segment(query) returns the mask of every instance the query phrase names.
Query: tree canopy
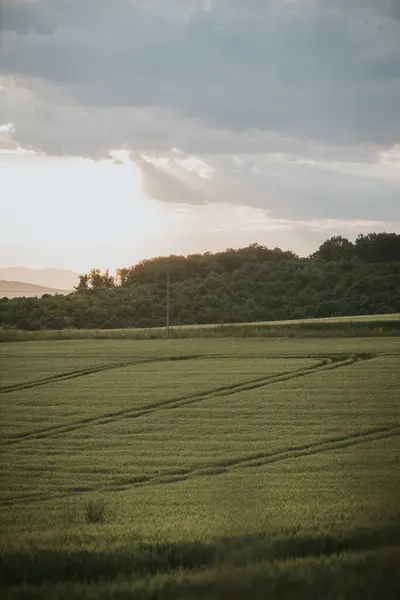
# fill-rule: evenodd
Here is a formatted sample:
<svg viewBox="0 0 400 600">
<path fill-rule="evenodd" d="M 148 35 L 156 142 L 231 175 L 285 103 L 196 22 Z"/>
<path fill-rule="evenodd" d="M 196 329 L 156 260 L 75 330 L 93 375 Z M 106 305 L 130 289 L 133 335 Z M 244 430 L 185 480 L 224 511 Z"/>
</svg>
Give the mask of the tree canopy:
<svg viewBox="0 0 400 600">
<path fill-rule="evenodd" d="M 256 244 L 238 250 L 228 249 L 224 252 L 162 257 L 145 260 L 131 267 L 118 269 L 115 275 L 95 269 L 81 276 L 74 293 L 67 295 L 46 295 L 41 298 L 0 299 L 0 325 L 22 329 L 106 328 L 145 327 L 165 325 L 166 293 L 166 277 L 168 272 L 171 284 L 171 324 L 194 324 L 260 321 L 313 317 L 322 317 L 400 312 L 400 235 L 393 233 L 358 235 L 354 243 L 340 236 L 335 236 L 324 242 L 314 254 L 304 258 L 278 248 L 272 249 Z"/>
</svg>

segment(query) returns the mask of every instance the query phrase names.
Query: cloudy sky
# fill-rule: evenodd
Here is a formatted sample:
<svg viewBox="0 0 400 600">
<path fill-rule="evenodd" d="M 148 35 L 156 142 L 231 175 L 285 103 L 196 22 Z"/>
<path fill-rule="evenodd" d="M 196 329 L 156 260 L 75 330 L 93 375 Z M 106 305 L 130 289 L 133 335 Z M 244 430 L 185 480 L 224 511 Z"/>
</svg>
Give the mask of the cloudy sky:
<svg viewBox="0 0 400 600">
<path fill-rule="evenodd" d="M 116 268 L 156 254 L 220 250 L 256 242 L 308 254 L 330 235 L 342 234 L 353 239 L 358 232 L 400 231 L 400 0 L 2 0 L 0 59 L 0 266 L 63 267 L 83 272 L 93 266 Z"/>
</svg>

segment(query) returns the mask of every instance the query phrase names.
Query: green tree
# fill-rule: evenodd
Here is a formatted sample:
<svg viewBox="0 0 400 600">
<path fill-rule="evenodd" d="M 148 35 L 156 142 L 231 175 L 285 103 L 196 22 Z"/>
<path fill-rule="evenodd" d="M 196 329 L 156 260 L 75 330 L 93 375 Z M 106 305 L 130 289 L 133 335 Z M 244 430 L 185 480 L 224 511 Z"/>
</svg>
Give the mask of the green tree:
<svg viewBox="0 0 400 600">
<path fill-rule="evenodd" d="M 79 281 L 78 285 L 74 288 L 77 294 L 84 294 L 88 292 L 89 290 L 89 274 L 79 275 Z"/>
<path fill-rule="evenodd" d="M 347 239 L 340 236 L 334 236 L 329 239 L 322 244 L 319 248 L 317 252 L 312 256 L 321 259 L 325 261 L 338 261 L 341 259 L 348 259 L 352 257 L 354 253 L 354 244 Z"/>
</svg>

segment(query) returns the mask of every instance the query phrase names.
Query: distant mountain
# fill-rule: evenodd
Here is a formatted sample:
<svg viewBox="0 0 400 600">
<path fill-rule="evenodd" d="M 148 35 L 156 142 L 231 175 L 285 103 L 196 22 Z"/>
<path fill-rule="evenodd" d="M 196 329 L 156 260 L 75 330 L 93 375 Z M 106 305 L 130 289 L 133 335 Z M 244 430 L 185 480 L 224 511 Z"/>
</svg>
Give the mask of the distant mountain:
<svg viewBox="0 0 400 600">
<path fill-rule="evenodd" d="M 50 294 L 65 293 L 64 290 L 50 288 L 34 284 L 17 281 L 0 280 L 0 298 L 38 297 L 40 297 L 45 294 Z"/>
<path fill-rule="evenodd" d="M 77 285 L 79 278 L 78 274 L 70 270 L 52 268 L 44 269 L 33 269 L 25 267 L 0 268 L 0 280 L 20 282 L 42 286 L 58 290 L 65 290 L 69 292 L 73 290 L 74 286 Z"/>
</svg>

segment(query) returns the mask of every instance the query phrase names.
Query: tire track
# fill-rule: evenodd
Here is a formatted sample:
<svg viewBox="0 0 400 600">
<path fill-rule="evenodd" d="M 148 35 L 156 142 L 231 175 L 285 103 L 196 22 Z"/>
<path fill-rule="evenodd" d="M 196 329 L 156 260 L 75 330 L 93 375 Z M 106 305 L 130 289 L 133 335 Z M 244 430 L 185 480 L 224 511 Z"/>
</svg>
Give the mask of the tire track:
<svg viewBox="0 0 400 600">
<path fill-rule="evenodd" d="M 296 371 L 286 371 L 277 375 L 276 374 L 256 378 L 248 381 L 226 386 L 222 386 L 206 391 L 152 403 L 132 409 L 128 408 L 101 414 L 94 417 L 89 417 L 63 424 L 49 426 L 21 433 L 10 434 L 8 437 L 0 441 L 0 447 L 20 442 L 27 439 L 41 439 L 60 434 L 78 430 L 89 425 L 106 425 L 120 419 L 132 419 L 141 417 L 150 414 L 159 409 L 175 408 L 203 400 L 210 397 L 227 395 L 267 385 L 272 380 L 290 379 L 294 376 L 299 376 L 313 371 L 319 367 L 329 363 L 324 360 L 319 362 L 315 367 L 304 369 L 296 369 Z"/>
<path fill-rule="evenodd" d="M 0 386 L 0 394 L 23 390 L 48 384 L 93 374 L 104 371 L 131 366 L 139 366 L 144 364 L 173 361 L 182 361 L 194 359 L 216 359 L 220 358 L 229 359 L 239 358 L 228 354 L 196 354 L 180 356 L 182 355 L 141 359 L 137 359 L 126 361 L 108 363 L 60 373 L 35 380 L 12 384 L 4 386 Z M 332 355 L 311 355 L 297 356 L 281 354 L 275 354 L 270 356 L 250 355 L 243 357 L 238 357 L 248 360 L 266 358 L 269 360 L 291 359 L 301 360 L 327 360 L 332 361 Z M 348 356 L 336 355 L 334 360 L 345 360 Z M 371 358 L 374 356 L 367 355 Z"/>
<path fill-rule="evenodd" d="M 249 391 L 277 383 L 323 371 L 350 365 L 362 359 L 353 357 L 335 362 L 335 357 L 330 359 L 326 358 L 320 361 L 316 366 L 299 369 L 282 373 L 254 379 L 247 382 L 227 386 L 223 386 L 202 392 L 145 405 L 140 407 L 123 409 L 106 413 L 93 417 L 89 417 L 64 424 L 53 425 L 43 428 L 26 432 L 12 434 L 0 441 L 0 447 L 5 447 L 33 439 L 42 439 L 78 430 L 88 426 L 97 425 L 106 425 L 121 419 L 134 419 L 149 415 L 158 410 L 168 410 L 175 409 L 210 398 L 230 395 L 245 391 Z"/>
<path fill-rule="evenodd" d="M 61 373 L 41 379 L 28 382 L 14 384 L 0 387 L 0 394 L 4 394 L 32 388 L 60 381 L 63 381 L 89 375 L 109 370 L 132 366 L 136 366 L 144 364 L 173 361 L 184 361 L 199 358 L 203 358 L 207 355 L 188 355 L 186 356 L 179 356 L 155 358 L 143 359 L 138 359 L 116 363 L 109 363 Z"/>
<path fill-rule="evenodd" d="M 133 409 L 129 408 L 102 414 L 94 417 L 89 417 L 64 424 L 54 425 L 34 431 L 12 434 L 0 441 L 0 447 L 5 447 L 31 439 L 42 439 L 78 430 L 91 425 L 106 425 L 121 419 L 134 419 L 149 415 L 158 410 L 168 410 L 175 409 L 214 397 L 218 397 L 230 395 L 245 391 L 249 391 L 277 383 L 327 370 L 331 370 L 351 365 L 362 360 L 369 360 L 374 357 L 368 355 L 359 355 L 338 361 L 338 357 L 324 358 L 316 366 L 299 369 L 256 379 L 243 383 L 220 387 L 200 393 L 192 394 L 178 398 L 161 401 Z M 204 358 L 201 356 L 196 356 L 192 358 Z M 180 358 L 176 360 L 184 360 L 188 358 Z"/>
<path fill-rule="evenodd" d="M 97 486 L 78 486 L 66 493 L 42 494 L 24 494 L 10 498 L 6 498 L 0 501 L 0 506 L 6 506 L 20 502 L 29 503 L 72 497 L 78 493 L 99 492 L 119 492 L 126 491 L 135 487 L 172 484 L 200 477 L 216 476 L 229 473 L 240 468 L 255 468 L 284 461 L 327 452 L 340 450 L 344 448 L 395 437 L 400 435 L 400 425 L 389 427 L 378 427 L 317 441 L 302 445 L 287 447 L 272 451 L 217 461 L 213 463 L 164 472 L 160 475 L 150 476 L 126 476 L 122 479 L 116 480 Z"/>
<path fill-rule="evenodd" d="M 369 441 L 388 438 L 400 434 L 400 426 L 375 428 L 335 438 L 313 442 L 303 446 L 295 446 L 271 452 L 218 461 L 209 465 L 171 471 L 157 476 L 129 477 L 122 480 L 111 482 L 101 486 L 81 486 L 61 494 L 25 494 L 10 498 L 5 498 L 0 502 L 0 506 L 5 506 L 18 502 L 31 502 L 46 501 L 50 499 L 67 497 L 77 493 L 121 491 L 140 485 L 161 484 L 174 483 L 196 477 L 222 474 L 239 467 L 248 468 L 261 466 L 266 464 L 332 450 L 336 450 L 349 446 Z M 132 416 L 132 411 L 122 415 L 118 414 L 118 418 L 135 418 L 149 414 L 159 409 L 173 409 L 216 396 L 224 396 L 242 391 L 255 389 L 279 382 L 351 365 L 357 362 L 374 358 L 373 355 L 356 355 L 344 360 L 338 360 L 338 356 L 322 360 L 320 364 L 314 367 L 270 376 L 258 382 L 237 384 L 228 388 L 223 388 L 216 392 L 205 392 L 188 397 L 180 401 L 174 400 L 157 403 L 147 410 L 136 409 L 136 413 Z M 77 426 L 64 425 L 62 430 L 50 431 L 37 434 L 25 434 L 29 437 L 7 440 L 1 445 L 6 446 L 27 439 L 41 438 L 63 433 L 87 426 L 89 423 L 80 422 Z M 115 417 L 104 419 L 104 415 L 96 418 L 97 424 L 103 424 L 115 421 Z M 94 423 L 92 417 L 90 424 Z"/>
<path fill-rule="evenodd" d="M 147 477 L 140 481 L 134 481 L 128 485 L 123 483 L 119 485 L 114 482 L 102 487 L 100 491 L 106 491 L 111 485 L 113 491 L 122 491 L 138 485 L 161 484 L 174 483 L 198 477 L 225 474 L 237 468 L 254 468 L 287 460 L 341 449 L 351 446 L 384 439 L 400 435 L 400 425 L 392 427 L 380 427 L 352 433 L 345 436 L 339 436 L 302 445 L 285 448 L 273 451 L 218 461 L 204 466 L 195 467 L 186 470 L 166 472 L 161 476 Z"/>
</svg>

